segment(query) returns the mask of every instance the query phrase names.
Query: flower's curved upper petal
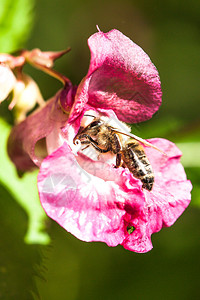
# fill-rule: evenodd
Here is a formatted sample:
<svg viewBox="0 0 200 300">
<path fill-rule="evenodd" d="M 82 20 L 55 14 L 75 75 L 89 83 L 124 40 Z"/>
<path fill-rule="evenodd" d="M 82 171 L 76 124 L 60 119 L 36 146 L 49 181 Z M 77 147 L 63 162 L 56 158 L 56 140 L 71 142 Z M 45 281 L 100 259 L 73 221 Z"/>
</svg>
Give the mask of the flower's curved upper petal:
<svg viewBox="0 0 200 300">
<path fill-rule="evenodd" d="M 95 107 L 108 109 L 112 109 L 120 120 L 131 123 L 144 121 L 150 118 L 158 109 L 161 103 L 161 86 L 158 72 L 148 56 L 144 51 L 127 37 L 117 30 L 112 30 L 107 33 L 99 32 L 91 36 L 88 41 L 91 53 L 91 58 L 89 70 L 87 76 L 81 83 L 76 97 L 71 116 L 80 113 L 86 102 Z"/>
<path fill-rule="evenodd" d="M 127 213 L 131 214 L 133 221 L 138 222 L 137 219 L 145 218 L 141 209 L 144 205 L 144 198 L 139 180 L 135 179 L 131 176 L 127 175 L 127 171 L 122 169 L 115 169 L 107 164 L 93 161 L 93 166 L 90 159 L 77 162 L 68 145 L 65 142 L 60 148 L 43 160 L 38 177 L 38 185 L 40 200 L 44 209 L 48 215 L 68 231 L 80 239 L 86 241 L 100 241 L 105 242 L 110 246 L 115 246 L 122 243 L 125 238 L 128 234 L 126 228 L 128 225 L 124 219 Z M 135 242 L 135 249 L 140 246 Z M 85 164 L 83 169 L 80 165 L 82 165 Z M 138 243 L 141 241 L 137 237 Z M 146 251 L 151 250 L 146 248 Z M 87 173 L 84 169 L 87 169 Z"/>
<path fill-rule="evenodd" d="M 44 138 L 51 133 L 55 126 L 59 126 L 62 127 L 66 122 L 69 116 L 65 114 L 64 115 L 58 103 L 58 101 L 59 91 L 58 94 L 46 103 L 45 107 L 41 108 L 30 115 L 23 121 L 17 125 L 13 127 L 8 140 L 8 153 L 11 159 L 19 170 L 23 171 L 27 171 L 35 166 L 40 166 L 41 162 L 46 155 L 47 157 L 45 141 L 44 142 L 44 147 L 40 148 L 41 145 L 38 143 L 38 154 L 36 154 L 35 147 L 37 142 L 41 141 L 42 145 L 43 138 Z M 59 138 L 59 136 L 56 137 Z"/>
</svg>

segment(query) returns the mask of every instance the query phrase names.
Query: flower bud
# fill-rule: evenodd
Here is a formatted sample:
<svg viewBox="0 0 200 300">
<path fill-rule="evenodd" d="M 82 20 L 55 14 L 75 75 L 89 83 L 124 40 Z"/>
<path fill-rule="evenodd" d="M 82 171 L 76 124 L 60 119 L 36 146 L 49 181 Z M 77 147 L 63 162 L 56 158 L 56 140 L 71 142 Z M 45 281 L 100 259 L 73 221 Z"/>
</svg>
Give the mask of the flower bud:
<svg viewBox="0 0 200 300">
<path fill-rule="evenodd" d="M 0 103 L 7 98 L 9 94 L 13 89 L 16 82 L 16 79 L 12 71 L 6 66 L 2 64 L 0 64 Z"/>
<path fill-rule="evenodd" d="M 9 106 L 9 109 L 12 109 L 14 107 L 16 122 L 17 123 L 21 122 L 22 121 L 26 118 L 26 114 L 30 111 L 35 107 L 36 103 L 38 103 L 43 106 L 43 98 L 40 91 L 38 86 L 34 80 L 26 74 L 22 74 L 22 78 L 16 82 L 13 92 L 13 99 Z"/>
<path fill-rule="evenodd" d="M 59 51 L 41 51 L 40 49 L 36 48 L 30 51 L 24 51 L 24 54 L 23 54 L 27 61 L 29 61 L 32 65 L 37 66 L 42 66 L 50 68 L 52 68 L 54 64 L 54 61 L 65 54 L 66 53 L 70 51 L 70 48 L 65 49 L 67 50 Z"/>
</svg>

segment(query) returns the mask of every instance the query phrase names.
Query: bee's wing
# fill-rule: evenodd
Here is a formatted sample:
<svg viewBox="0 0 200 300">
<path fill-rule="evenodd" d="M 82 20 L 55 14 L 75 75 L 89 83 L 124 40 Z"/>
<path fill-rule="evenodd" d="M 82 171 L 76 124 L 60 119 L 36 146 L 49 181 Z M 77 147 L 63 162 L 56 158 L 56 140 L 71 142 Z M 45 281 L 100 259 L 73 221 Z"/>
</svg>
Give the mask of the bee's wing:
<svg viewBox="0 0 200 300">
<path fill-rule="evenodd" d="M 150 143 L 143 139 L 131 133 L 125 133 L 115 129 L 114 127 L 113 130 L 116 134 L 117 133 L 127 136 L 136 140 L 143 144 L 143 145 L 153 148 L 162 153 L 165 155 L 168 155 L 160 149 Z"/>
</svg>

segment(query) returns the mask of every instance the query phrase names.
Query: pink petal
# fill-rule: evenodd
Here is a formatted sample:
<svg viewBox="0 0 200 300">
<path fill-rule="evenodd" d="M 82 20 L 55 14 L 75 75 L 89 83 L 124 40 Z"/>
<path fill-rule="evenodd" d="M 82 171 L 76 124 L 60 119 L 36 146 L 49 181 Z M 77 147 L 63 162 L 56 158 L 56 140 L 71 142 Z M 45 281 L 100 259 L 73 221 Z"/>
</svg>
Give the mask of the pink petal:
<svg viewBox="0 0 200 300">
<path fill-rule="evenodd" d="M 86 241 L 100 241 L 105 242 L 110 246 L 115 246 L 122 243 L 128 233 L 124 228 L 124 218 L 128 210 L 131 214 L 133 219 L 141 218 L 141 211 L 140 207 L 144 205 L 144 199 L 137 179 L 130 179 L 125 170 L 115 169 L 108 165 L 95 162 L 90 170 L 90 173 L 82 169 L 66 143 L 45 159 L 42 163 L 38 177 L 38 186 L 41 203 L 46 213 L 68 231 L 80 239 Z M 134 181 L 135 187 L 133 185 Z"/>
<path fill-rule="evenodd" d="M 167 153 L 166 155 L 150 147 L 145 147 L 145 151 L 151 163 L 155 173 L 155 184 L 151 192 L 142 189 L 140 180 L 136 179 L 127 169 L 120 168 L 116 169 L 105 163 L 98 161 L 94 161 L 82 155 L 74 156 L 66 143 L 54 152 L 43 161 L 41 167 L 38 177 L 38 186 L 41 202 L 47 214 L 67 230 L 80 239 L 86 241 L 100 241 L 105 242 L 110 246 L 115 246 L 121 244 L 127 249 L 137 252 L 146 252 L 152 249 L 151 237 L 152 233 L 159 231 L 164 226 L 171 226 L 189 204 L 190 200 L 191 183 L 187 179 L 183 168 L 180 163 L 180 158 L 181 154 L 177 147 L 172 143 L 163 139 L 151 139 L 151 143 Z M 132 232 L 128 232 L 128 228 L 132 228 Z"/>
<path fill-rule="evenodd" d="M 164 139 L 151 139 L 150 142 L 156 146 L 164 151 L 167 155 L 166 157 L 161 153 L 153 154 L 152 149 L 147 149 L 146 147 L 146 152 L 155 171 L 155 182 L 154 187 L 152 193 L 147 193 L 146 198 L 148 205 L 149 212 L 150 218 L 154 220 L 153 222 L 154 224 L 156 219 L 156 227 L 153 223 L 152 233 L 153 232 L 160 230 L 162 226 L 171 226 L 182 213 L 189 204 L 191 199 L 191 194 L 190 194 L 192 187 L 191 182 L 187 180 L 185 172 L 183 167 L 180 162 L 181 154 L 180 150 L 176 146 L 176 145 L 169 141 Z"/>
<path fill-rule="evenodd" d="M 62 127 L 66 122 L 68 118 L 68 115 L 64 114 L 58 103 L 59 92 L 56 96 L 48 101 L 45 107 L 36 111 L 25 119 L 24 121 L 13 127 L 10 135 L 8 141 L 8 153 L 11 159 L 19 170 L 25 171 L 30 169 L 36 165 L 40 166 L 41 162 L 46 154 L 39 153 L 38 156 L 35 152 L 36 143 L 40 141 L 44 138 L 51 133 L 55 126 L 59 126 Z"/>
<path fill-rule="evenodd" d="M 78 115 L 87 102 L 92 106 L 101 108 L 114 110 L 119 119 L 123 121 L 132 123 L 144 121 L 150 118 L 158 109 L 161 103 L 161 88 L 159 76 L 157 70 L 146 53 L 138 46 L 118 30 L 112 30 L 107 33 L 99 32 L 91 36 L 88 41 L 91 53 L 91 58 L 89 70 L 87 75 L 78 88 L 78 92 L 73 109 L 73 114 Z"/>
<path fill-rule="evenodd" d="M 150 192 L 144 190 L 146 202 L 146 206 L 144 208 L 144 212 L 148 218 L 146 223 L 140 221 L 140 228 L 143 228 L 143 235 L 139 237 L 141 242 L 137 244 L 141 247 L 136 250 L 131 234 L 124 240 L 123 245 L 126 249 L 139 252 L 146 252 L 146 250 L 150 245 L 150 238 L 152 234 L 159 231 L 165 226 L 171 226 L 183 212 L 189 204 L 191 199 L 191 194 L 190 194 L 192 186 L 189 180 L 187 180 L 185 172 L 180 162 L 181 152 L 172 142 L 164 139 L 149 139 L 151 143 L 165 152 L 167 156 L 153 148 L 145 147 L 145 151 L 155 172 L 155 182 L 152 191 Z"/>
</svg>

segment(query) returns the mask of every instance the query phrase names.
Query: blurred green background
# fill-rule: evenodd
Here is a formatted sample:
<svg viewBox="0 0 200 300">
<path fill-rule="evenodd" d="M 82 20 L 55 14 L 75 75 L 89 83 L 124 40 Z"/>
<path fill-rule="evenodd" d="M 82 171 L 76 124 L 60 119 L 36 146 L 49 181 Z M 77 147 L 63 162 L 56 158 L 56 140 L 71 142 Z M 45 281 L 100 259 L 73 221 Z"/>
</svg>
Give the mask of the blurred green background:
<svg viewBox="0 0 200 300">
<path fill-rule="evenodd" d="M 7 109 L 9 103 L 3 102 L 0 107 L 0 221 L 0 299 L 28 300 L 33 299 L 52 300 L 117 299 L 155 299 L 178 300 L 199 299 L 200 263 L 199 255 L 200 241 L 200 123 L 199 91 L 200 49 L 200 2 L 196 0 L 185 1 L 173 0 L 107 0 L 100 1 L 82 0 L 59 0 L 55 1 L 39 0 L 1 0 L 0 13 L 0 52 L 11 52 L 24 47 L 30 49 L 38 47 L 42 50 L 62 50 L 69 46 L 73 49 L 56 63 L 55 68 L 71 79 L 74 84 L 78 84 L 87 72 L 90 55 L 86 39 L 96 31 L 96 24 L 105 32 L 113 28 L 118 29 L 143 48 L 149 55 L 159 71 L 163 89 L 163 105 L 150 121 L 133 126 L 134 133 L 144 138 L 159 137 L 168 138 L 177 144 L 183 152 L 183 162 L 188 178 L 193 182 L 192 202 L 186 211 L 173 226 L 153 235 L 153 250 L 146 254 L 137 254 L 124 250 L 121 246 L 110 248 L 102 243 L 84 243 L 72 236 L 46 217 L 39 203 L 36 186 L 36 172 L 24 175 L 20 180 L 14 167 L 10 162 L 6 153 L 6 140 L 12 124 L 12 115 Z M 45 98 L 51 97 L 61 86 L 56 80 L 30 67 L 26 67 L 26 71 L 37 81 Z"/>
</svg>

